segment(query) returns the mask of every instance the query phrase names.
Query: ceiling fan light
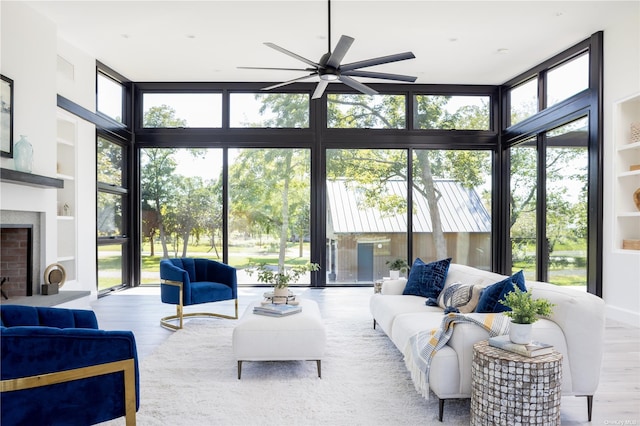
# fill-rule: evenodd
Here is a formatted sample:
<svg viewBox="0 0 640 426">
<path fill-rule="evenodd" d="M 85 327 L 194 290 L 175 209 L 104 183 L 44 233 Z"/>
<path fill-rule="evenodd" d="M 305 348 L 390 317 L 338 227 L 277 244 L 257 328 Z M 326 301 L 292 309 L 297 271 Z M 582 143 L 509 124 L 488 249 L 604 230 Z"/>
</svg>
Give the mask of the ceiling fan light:
<svg viewBox="0 0 640 426">
<path fill-rule="evenodd" d="M 334 74 L 330 74 L 329 73 L 325 74 L 321 74 L 320 76 L 320 79 L 327 81 L 336 81 L 339 79 L 338 75 Z"/>
</svg>

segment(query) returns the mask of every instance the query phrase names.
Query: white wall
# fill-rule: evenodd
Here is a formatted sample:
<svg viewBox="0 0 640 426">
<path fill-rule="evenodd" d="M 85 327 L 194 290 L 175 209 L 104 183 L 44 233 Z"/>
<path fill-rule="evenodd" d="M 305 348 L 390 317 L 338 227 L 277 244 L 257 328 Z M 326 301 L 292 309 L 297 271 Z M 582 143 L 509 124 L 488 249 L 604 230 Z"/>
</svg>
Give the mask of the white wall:
<svg viewBox="0 0 640 426">
<path fill-rule="evenodd" d="M 95 112 L 95 59 L 59 39 L 55 24 L 21 2 L 3 2 L 1 4 L 1 35 L 0 72 L 14 81 L 14 141 L 23 133 L 33 145 L 34 155 L 33 173 L 56 178 L 57 166 L 57 97 L 58 93 Z M 95 125 L 80 120 L 76 153 L 78 159 L 76 175 L 77 207 L 75 214 L 77 219 L 76 280 L 65 284 L 63 290 L 80 290 L 91 291 L 93 297 L 97 296 L 96 275 L 95 216 Z M 57 260 L 58 238 L 66 238 L 58 235 L 57 206 L 57 190 L 35 188 L 12 183 L 2 182 L 0 186 L 0 209 L 7 210 L 44 212 L 46 245 L 43 250 L 41 271 Z M 59 54 L 74 66 L 71 79 L 57 72 Z M 1 168 L 15 169 L 13 159 L 1 158 Z"/>
<path fill-rule="evenodd" d="M 603 297 L 607 305 L 607 316 L 613 319 L 640 326 L 640 253 L 623 253 L 615 247 L 613 231 L 615 224 L 613 190 L 606 190 L 616 183 L 614 166 L 615 156 L 615 142 L 613 138 L 613 114 L 615 102 L 640 92 L 640 3 L 636 3 L 636 14 L 627 16 L 626 19 L 609 28 L 604 28 L 604 186 L 604 246 L 603 261 L 604 265 L 603 282 Z"/>
<path fill-rule="evenodd" d="M 55 162 L 51 162 L 50 158 L 55 157 L 55 145 L 50 142 L 55 139 L 56 120 L 54 115 L 56 100 L 56 30 L 54 24 L 18 2 L 2 2 L 1 25 L 1 54 L 0 67 L 1 73 L 14 80 L 14 138 L 16 142 L 21 134 L 26 135 L 34 149 L 34 157 L 33 172 L 47 176 L 55 176 Z M 14 168 L 12 159 L 2 158 L 1 166 L 5 168 Z"/>
<path fill-rule="evenodd" d="M 0 72 L 14 81 L 14 141 L 18 140 L 20 135 L 26 135 L 34 150 L 33 174 L 55 177 L 56 171 L 56 115 L 56 30 L 54 24 L 18 2 L 1 2 L 1 28 Z M 44 212 L 45 243 L 39 271 L 44 271 L 46 265 L 55 262 L 57 256 L 56 233 L 56 190 L 36 188 L 2 182 L 0 186 L 0 208 L 6 210 Z M 0 167 L 15 170 L 13 159 L 1 158 Z"/>
</svg>

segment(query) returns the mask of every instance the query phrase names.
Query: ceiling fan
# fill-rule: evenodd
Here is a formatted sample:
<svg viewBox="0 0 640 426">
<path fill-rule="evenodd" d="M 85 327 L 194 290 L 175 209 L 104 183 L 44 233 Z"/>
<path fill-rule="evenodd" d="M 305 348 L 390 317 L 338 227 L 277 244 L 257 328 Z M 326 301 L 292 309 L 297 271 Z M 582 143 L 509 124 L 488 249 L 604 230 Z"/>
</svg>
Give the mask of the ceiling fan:
<svg viewBox="0 0 640 426">
<path fill-rule="evenodd" d="M 294 53 L 270 42 L 264 42 L 267 46 L 307 64 L 308 68 L 275 68 L 253 67 L 237 67 L 243 69 L 277 70 L 286 71 L 301 71 L 310 72 L 310 74 L 263 88 L 262 90 L 269 90 L 318 76 L 319 80 L 311 99 L 321 98 L 328 84 L 333 81 L 339 81 L 367 95 L 376 95 L 377 91 L 359 82 L 351 77 L 360 77 L 411 82 L 415 82 L 417 77 L 404 75 L 360 70 L 363 68 L 415 58 L 413 52 L 407 52 L 374 58 L 346 64 L 340 64 L 354 41 L 354 38 L 345 35 L 341 36 L 333 52 L 331 50 L 331 2 L 328 0 L 328 50 L 317 63 Z"/>
</svg>

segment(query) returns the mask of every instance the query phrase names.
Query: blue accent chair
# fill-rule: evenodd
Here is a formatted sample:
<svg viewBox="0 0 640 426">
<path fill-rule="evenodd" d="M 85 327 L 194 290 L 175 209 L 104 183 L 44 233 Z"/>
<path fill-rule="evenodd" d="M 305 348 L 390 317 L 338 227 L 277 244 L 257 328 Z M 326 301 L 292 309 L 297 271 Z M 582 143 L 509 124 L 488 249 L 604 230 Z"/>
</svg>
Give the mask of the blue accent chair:
<svg viewBox="0 0 640 426">
<path fill-rule="evenodd" d="M 94 311 L 14 305 L 1 305 L 0 310 L 0 367 L 1 399 L 0 422 L 3 426 L 18 425 L 90 425 L 125 416 L 127 426 L 136 424 L 136 411 L 139 407 L 139 377 L 136 344 L 133 333 L 129 331 L 100 331 Z"/>
<path fill-rule="evenodd" d="M 188 258 L 172 258 L 160 260 L 161 296 L 162 303 L 176 304 L 176 315 L 167 316 L 161 319 L 161 326 L 173 330 L 182 329 L 184 317 L 215 317 L 231 319 L 238 319 L 237 278 L 236 269 L 226 264 L 208 259 Z M 235 316 L 209 312 L 191 313 L 184 313 L 184 306 L 222 301 L 235 299 Z M 178 320 L 177 325 L 171 322 Z"/>
</svg>

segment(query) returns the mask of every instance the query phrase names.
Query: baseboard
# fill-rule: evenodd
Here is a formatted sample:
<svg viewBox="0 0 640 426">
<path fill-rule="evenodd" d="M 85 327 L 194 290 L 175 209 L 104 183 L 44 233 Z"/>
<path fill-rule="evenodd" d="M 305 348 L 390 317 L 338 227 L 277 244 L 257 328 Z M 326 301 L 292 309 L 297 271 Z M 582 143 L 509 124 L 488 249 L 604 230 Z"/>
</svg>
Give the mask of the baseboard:
<svg viewBox="0 0 640 426">
<path fill-rule="evenodd" d="M 621 322 L 631 326 L 640 327 L 640 313 L 633 311 L 609 305 L 606 305 L 606 318 Z"/>
</svg>

